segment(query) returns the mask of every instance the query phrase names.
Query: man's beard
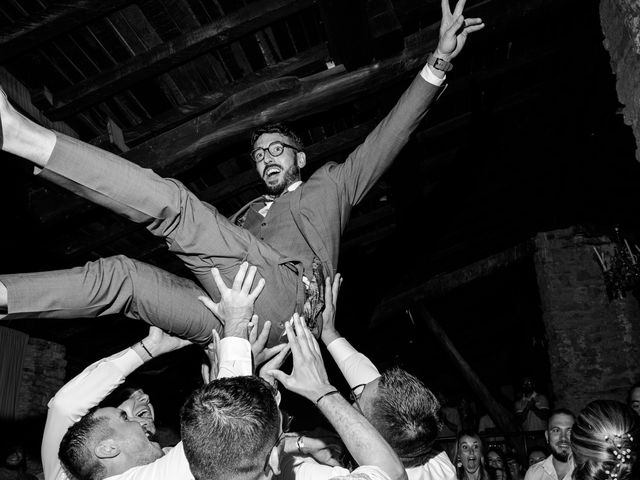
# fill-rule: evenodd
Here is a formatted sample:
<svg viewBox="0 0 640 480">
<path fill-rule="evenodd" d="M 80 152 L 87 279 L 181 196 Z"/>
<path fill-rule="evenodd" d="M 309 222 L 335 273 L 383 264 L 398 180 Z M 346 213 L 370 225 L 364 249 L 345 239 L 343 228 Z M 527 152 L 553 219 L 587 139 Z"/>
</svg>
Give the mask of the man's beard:
<svg viewBox="0 0 640 480">
<path fill-rule="evenodd" d="M 556 447 L 551 447 L 551 453 L 554 458 L 560 462 L 565 463 L 568 461 L 570 454 L 570 449 L 559 449 Z"/>
<path fill-rule="evenodd" d="M 284 172 L 284 176 L 282 182 L 275 185 L 269 185 L 265 183 L 266 190 L 269 195 L 279 196 L 293 183 L 300 180 L 300 168 L 295 164 L 290 167 Z"/>
</svg>

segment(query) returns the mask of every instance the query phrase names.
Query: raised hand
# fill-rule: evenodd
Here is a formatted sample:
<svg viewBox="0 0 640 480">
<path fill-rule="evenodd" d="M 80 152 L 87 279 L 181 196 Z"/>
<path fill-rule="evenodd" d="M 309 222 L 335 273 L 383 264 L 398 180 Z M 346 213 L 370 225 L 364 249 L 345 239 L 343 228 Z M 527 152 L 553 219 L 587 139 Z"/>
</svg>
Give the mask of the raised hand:
<svg viewBox="0 0 640 480">
<path fill-rule="evenodd" d="M 340 337 L 340 335 L 337 331 L 335 325 L 335 319 L 337 308 L 338 295 L 343 279 L 339 273 L 336 273 L 332 285 L 331 280 L 328 276 L 325 280 L 325 304 L 323 312 L 323 326 L 321 338 L 325 345 L 329 345 L 334 340 Z"/>
<path fill-rule="evenodd" d="M 212 341 L 205 347 L 204 352 L 207 361 L 201 365 L 201 373 L 203 381 L 205 385 L 218 377 L 219 369 L 219 361 L 218 350 L 220 339 L 218 332 L 214 329 L 212 331 Z"/>
<path fill-rule="evenodd" d="M 286 359 L 290 351 L 290 346 L 287 344 L 280 344 L 281 350 L 261 367 L 258 374 L 261 378 L 268 382 L 273 387 L 277 390 L 277 382 L 275 377 L 271 372 L 280 368 Z"/>
<path fill-rule="evenodd" d="M 221 295 L 221 300 L 217 304 L 207 297 L 202 296 L 197 298 L 219 318 L 224 327 L 224 336 L 235 336 L 248 339 L 248 325 L 253 313 L 254 302 L 263 289 L 265 282 L 261 278 L 253 291 L 251 289 L 257 270 L 255 266 L 249 266 L 248 262 L 243 262 L 235 277 L 231 288 L 227 287 L 217 268 L 212 268 L 212 275 Z"/>
<path fill-rule="evenodd" d="M 293 315 L 293 327 L 291 322 L 285 323 L 285 329 L 293 357 L 293 370 L 289 375 L 279 370 L 271 370 L 267 372 L 272 375 L 286 388 L 314 402 L 323 395 L 336 389 L 329 382 L 321 354 L 319 345 L 302 318 L 297 313 Z"/>
<path fill-rule="evenodd" d="M 449 0 L 441 0 L 442 15 L 439 42 L 435 52 L 436 56 L 444 60 L 449 61 L 457 56 L 465 44 L 469 34 L 484 28 L 484 24 L 480 18 L 464 18 L 463 11 L 466 0 L 458 0 L 453 12 L 451 12 Z"/>
<path fill-rule="evenodd" d="M 254 365 L 258 367 L 285 349 L 289 345 L 285 344 L 279 344 L 270 348 L 266 348 L 266 344 L 268 340 L 271 326 L 271 322 L 267 320 L 264 324 L 262 330 L 258 336 L 258 319 L 257 315 L 253 315 L 251 322 L 249 324 L 249 343 L 250 341 L 253 357 Z M 271 367 L 275 369 L 280 367 Z"/>
<path fill-rule="evenodd" d="M 149 329 L 149 334 L 141 342 L 144 346 L 146 352 L 154 357 L 176 350 L 188 345 L 192 345 L 190 341 L 169 334 L 157 327 L 151 326 Z"/>
</svg>

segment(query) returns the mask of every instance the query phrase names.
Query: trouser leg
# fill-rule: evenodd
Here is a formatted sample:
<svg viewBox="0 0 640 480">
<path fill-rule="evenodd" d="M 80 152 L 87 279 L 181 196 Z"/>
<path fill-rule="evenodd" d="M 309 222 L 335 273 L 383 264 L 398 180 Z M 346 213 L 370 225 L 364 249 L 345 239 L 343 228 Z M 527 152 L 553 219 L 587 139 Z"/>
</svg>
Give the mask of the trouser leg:
<svg viewBox="0 0 640 480">
<path fill-rule="evenodd" d="M 192 281 L 174 275 L 150 265 L 121 256 L 114 256 L 98 260 L 73 269 L 35 273 L 0 275 L 0 281 L 6 286 L 8 304 L 6 320 L 21 318 L 90 318 L 121 313 L 129 318 L 142 320 L 167 332 L 203 345 L 210 341 L 213 327 L 221 333 L 221 325 L 217 318 L 198 301 L 196 297 L 207 294 Z"/>
</svg>

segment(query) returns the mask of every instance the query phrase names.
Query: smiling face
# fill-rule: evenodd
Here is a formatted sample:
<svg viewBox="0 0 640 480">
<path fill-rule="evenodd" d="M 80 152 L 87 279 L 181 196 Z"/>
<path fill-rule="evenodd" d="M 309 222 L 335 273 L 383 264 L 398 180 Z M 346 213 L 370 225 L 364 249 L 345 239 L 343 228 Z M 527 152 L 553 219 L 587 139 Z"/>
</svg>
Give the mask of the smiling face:
<svg viewBox="0 0 640 480">
<path fill-rule="evenodd" d="M 629 398 L 630 403 L 630 407 L 639 415 L 640 415 L 640 387 L 635 387 L 631 392 Z"/>
<path fill-rule="evenodd" d="M 477 472 L 481 465 L 482 451 L 482 445 L 481 441 L 478 437 L 466 435 L 464 435 L 459 439 L 458 446 L 458 458 L 467 474 L 473 474 Z"/>
<path fill-rule="evenodd" d="M 120 451 L 130 460 L 132 465 L 141 465 L 150 463 L 164 455 L 159 444 L 150 440 L 149 435 L 136 420 L 132 420 L 125 411 L 117 408 L 108 407 L 97 410 L 96 415 L 107 418 L 109 422 L 109 426 L 113 432 L 113 438 L 118 444 Z"/>
<path fill-rule="evenodd" d="M 555 459 L 566 463 L 571 453 L 570 435 L 574 422 L 573 416 L 562 413 L 558 413 L 549 418 L 548 428 L 545 433 L 551 452 Z"/>
<path fill-rule="evenodd" d="M 281 194 L 293 183 L 300 180 L 300 170 L 306 163 L 306 159 L 305 154 L 290 147 L 285 147 L 282 153 L 277 156 L 272 156 L 267 149 L 264 153 L 264 159 L 255 163 L 257 172 L 264 183 L 269 194 L 277 196 Z M 287 145 L 295 145 L 294 141 L 288 137 L 279 133 L 266 133 L 259 136 L 255 142 L 253 148 L 262 148 L 266 149 L 274 142 L 280 142 Z"/>
<path fill-rule="evenodd" d="M 546 459 L 545 453 L 543 451 L 539 450 L 531 450 L 528 457 L 528 465 L 530 466 Z"/>
<path fill-rule="evenodd" d="M 155 435 L 156 429 L 154 421 L 155 417 L 155 413 L 148 395 L 142 390 L 140 389 L 133 392 L 127 400 L 120 404 L 118 408 L 126 412 L 130 420 L 133 420 L 139 423 L 150 436 Z"/>
</svg>

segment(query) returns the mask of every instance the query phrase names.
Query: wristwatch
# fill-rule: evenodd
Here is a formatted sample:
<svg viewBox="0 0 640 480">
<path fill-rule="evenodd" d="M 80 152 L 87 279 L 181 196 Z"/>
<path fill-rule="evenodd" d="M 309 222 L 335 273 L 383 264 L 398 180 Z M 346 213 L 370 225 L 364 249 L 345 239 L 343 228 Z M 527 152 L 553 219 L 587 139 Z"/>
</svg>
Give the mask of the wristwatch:
<svg viewBox="0 0 640 480">
<path fill-rule="evenodd" d="M 449 62 L 442 59 L 434 56 L 433 54 L 429 54 L 427 60 L 427 64 L 434 68 L 444 72 L 448 72 L 453 69 L 453 65 Z"/>
</svg>

